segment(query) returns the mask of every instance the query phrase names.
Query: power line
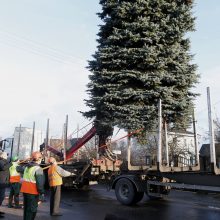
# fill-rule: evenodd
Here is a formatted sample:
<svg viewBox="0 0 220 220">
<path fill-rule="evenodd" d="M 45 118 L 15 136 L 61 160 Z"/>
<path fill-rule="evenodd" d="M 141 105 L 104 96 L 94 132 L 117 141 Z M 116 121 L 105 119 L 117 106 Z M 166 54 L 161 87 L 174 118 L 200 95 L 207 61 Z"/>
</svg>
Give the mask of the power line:
<svg viewBox="0 0 220 220">
<path fill-rule="evenodd" d="M 73 58 L 73 59 L 77 59 L 83 61 L 85 61 L 82 58 L 76 57 L 61 50 L 56 48 L 53 48 L 47 45 L 40 42 L 38 42 L 26 37 L 17 35 L 17 34 L 6 31 L 5 30 L 3 31 L 1 27 L 0 33 L 6 34 L 8 36 L 12 38 L 19 39 L 17 40 L 23 41 L 27 43 L 35 45 L 40 46 L 47 49 L 51 51 L 53 51 L 59 54 L 60 56 L 61 54 L 66 57 L 68 57 L 66 56 Z"/>
<path fill-rule="evenodd" d="M 207 108 L 203 108 L 203 109 L 197 112 L 197 114 L 202 113 L 200 112 L 208 111 L 208 109 Z M 219 102 L 220 104 L 220 100 L 219 100 L 213 104 L 212 105 L 213 107 L 217 105 Z M 213 112 L 212 111 L 212 113 L 213 113 Z"/>
<path fill-rule="evenodd" d="M 13 47 L 24 50 L 28 52 L 33 53 L 36 55 L 42 55 L 48 58 L 48 57 L 56 61 L 68 64 L 77 63 L 84 61 L 83 59 L 67 54 L 61 50 L 56 49 L 48 46 L 44 44 L 34 41 L 26 37 L 16 35 L 16 34 L 5 31 L 0 30 L 0 31 L 3 35 L 4 36 L 0 36 L 3 41 L 3 43 Z"/>
<path fill-rule="evenodd" d="M 35 55 L 36 55 L 40 56 L 39 55 L 44 57 L 49 58 L 54 61 L 61 63 L 68 64 L 73 64 L 69 62 L 66 62 L 66 61 L 56 57 L 57 56 L 52 56 L 40 51 L 34 50 L 30 48 L 27 48 L 20 46 L 17 45 L 9 42 L 1 42 L 0 40 L 0 43 L 11 47 L 11 46 L 18 49 L 21 49 L 29 53 L 31 53 Z"/>
</svg>

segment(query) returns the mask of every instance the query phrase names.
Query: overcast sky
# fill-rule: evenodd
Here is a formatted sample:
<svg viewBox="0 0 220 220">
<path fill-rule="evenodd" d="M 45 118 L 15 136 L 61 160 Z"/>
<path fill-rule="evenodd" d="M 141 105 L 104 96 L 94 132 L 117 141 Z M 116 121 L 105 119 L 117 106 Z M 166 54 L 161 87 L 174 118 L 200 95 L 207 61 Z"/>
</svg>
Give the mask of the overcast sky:
<svg viewBox="0 0 220 220">
<path fill-rule="evenodd" d="M 0 99 L 1 103 L 0 126 L 0 137 L 7 137 L 12 136 L 15 127 L 21 125 L 31 128 L 34 120 L 37 128 L 45 131 L 47 118 L 50 118 L 51 136 L 61 136 L 63 124 L 67 113 L 69 116 L 69 132 L 75 130 L 78 123 L 80 127 L 85 125 L 89 122 L 77 111 L 85 111 L 86 107 L 83 100 L 88 96 L 85 91 L 88 80 L 87 62 L 96 49 L 96 35 L 98 32 L 98 25 L 100 21 L 96 14 L 100 9 L 99 0 L 64 0 L 60 1 L 56 0 L 21 0 L 17 1 L 5 0 L 0 0 Z M 220 45 L 220 28 L 219 24 L 220 16 L 220 0 L 196 0 L 196 4 L 194 11 L 196 18 L 196 32 L 190 34 L 192 48 L 191 51 L 195 56 L 194 62 L 199 66 L 198 71 L 201 76 L 200 83 L 196 89 L 202 95 L 196 99 L 196 109 L 198 121 L 198 126 L 201 131 L 208 130 L 207 124 L 206 87 L 210 85 L 212 98 L 214 116 L 219 115 L 220 103 L 219 75 L 220 69 L 219 57 Z"/>
</svg>

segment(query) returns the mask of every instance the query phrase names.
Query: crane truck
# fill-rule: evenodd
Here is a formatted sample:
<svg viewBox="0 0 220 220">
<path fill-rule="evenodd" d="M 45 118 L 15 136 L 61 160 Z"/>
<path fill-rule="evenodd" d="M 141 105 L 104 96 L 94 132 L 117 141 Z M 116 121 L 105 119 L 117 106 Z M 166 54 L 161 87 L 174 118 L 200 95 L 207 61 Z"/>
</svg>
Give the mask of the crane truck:
<svg viewBox="0 0 220 220">
<path fill-rule="evenodd" d="M 162 149 L 162 129 L 161 131 L 162 123 L 161 110 L 159 110 L 158 142 L 157 149 L 157 159 L 156 164 L 148 157 L 145 164 L 139 166 L 131 164 L 131 136 L 128 135 L 127 161 L 112 160 L 107 157 L 103 157 L 100 159 L 95 159 L 84 162 L 78 162 L 61 165 L 63 168 L 72 172 L 77 170 L 77 177 L 64 178 L 64 186 L 71 187 L 81 187 L 89 184 L 89 180 L 98 180 L 103 179 L 107 180 L 109 189 L 115 190 L 117 200 L 124 205 L 132 205 L 138 203 L 143 198 L 144 194 L 153 199 L 159 199 L 168 195 L 171 189 L 175 189 L 193 191 L 203 191 L 220 193 L 220 170 L 213 161 L 209 169 L 201 171 L 198 150 L 195 122 L 194 120 L 194 126 L 195 156 L 195 160 L 187 164 L 177 162 L 173 164 L 169 159 L 168 147 L 165 146 L 166 149 Z M 81 148 L 86 142 L 96 135 L 96 130 L 93 126 L 88 132 L 66 151 L 66 159 L 69 160 L 77 150 Z M 47 150 L 60 157 L 60 160 L 63 160 L 63 153 L 48 145 Z M 210 145 L 211 158 L 214 157 L 213 145 Z M 162 160 L 162 152 L 166 151 L 166 161 Z"/>
<path fill-rule="evenodd" d="M 86 164 L 74 164 L 70 165 L 66 164 L 62 165 L 65 169 L 72 171 L 74 169 L 78 169 L 78 183 L 84 184 L 88 184 L 89 180 L 98 179 L 105 177 L 109 182 L 109 189 L 115 190 L 117 200 L 124 205 L 132 205 L 138 203 L 143 198 L 144 194 L 153 199 L 159 199 L 168 195 L 171 189 L 175 189 L 191 191 L 200 191 L 220 193 L 220 170 L 216 163 L 215 147 L 213 139 L 211 140 L 210 147 L 210 154 L 211 162 L 208 170 L 201 170 L 199 157 L 197 136 L 196 132 L 195 119 L 193 124 L 194 132 L 195 162 L 187 163 L 189 164 L 179 163 L 178 162 L 174 164 L 169 159 L 169 151 L 167 143 L 164 150 L 162 144 L 162 113 L 161 102 L 159 102 L 158 121 L 158 128 L 157 151 L 156 163 L 151 161 L 150 157 L 147 159 L 145 164 L 139 165 L 131 165 L 131 136 L 128 135 L 127 161 L 122 162 L 115 160 L 111 160 L 107 157 L 97 160 L 93 160 Z M 71 158 L 72 155 L 90 139 L 95 135 L 96 131 L 95 127 L 93 127 L 66 152 L 66 158 Z M 63 154 L 50 147 L 47 148 L 54 153 L 63 157 Z M 71 185 L 75 182 L 71 180 L 65 184 L 67 185 Z M 161 152 L 165 152 L 165 163 Z M 164 133 L 166 138 L 166 130 Z M 213 137 L 213 133 L 209 135 Z M 209 131 L 212 132 L 213 128 Z"/>
</svg>

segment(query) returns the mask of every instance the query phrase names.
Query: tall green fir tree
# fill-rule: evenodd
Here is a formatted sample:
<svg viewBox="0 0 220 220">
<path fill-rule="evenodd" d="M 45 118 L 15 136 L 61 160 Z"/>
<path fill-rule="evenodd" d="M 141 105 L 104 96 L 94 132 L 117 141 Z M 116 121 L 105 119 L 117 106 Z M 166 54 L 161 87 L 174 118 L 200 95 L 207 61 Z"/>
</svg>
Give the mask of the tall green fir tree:
<svg viewBox="0 0 220 220">
<path fill-rule="evenodd" d="M 91 73 L 89 77 L 90 81 L 88 85 L 88 91 L 89 97 L 85 102 L 90 109 L 82 114 L 86 117 L 94 119 L 97 131 L 103 141 L 112 134 L 114 126 L 127 130 L 135 130 L 141 128 L 148 130 L 153 128 L 157 122 L 158 100 L 161 99 L 163 107 L 163 116 L 172 128 L 184 130 L 187 128 L 190 118 L 190 112 L 193 106 L 193 101 L 196 96 L 192 89 L 198 81 L 198 76 L 196 73 L 196 66 L 193 62 L 193 56 L 190 52 L 190 41 L 186 34 L 194 30 L 193 1 L 187 0 L 100 0 L 102 11 L 98 15 L 102 21 L 98 35 L 98 43 L 97 50 L 94 55 L 88 66 Z"/>
</svg>

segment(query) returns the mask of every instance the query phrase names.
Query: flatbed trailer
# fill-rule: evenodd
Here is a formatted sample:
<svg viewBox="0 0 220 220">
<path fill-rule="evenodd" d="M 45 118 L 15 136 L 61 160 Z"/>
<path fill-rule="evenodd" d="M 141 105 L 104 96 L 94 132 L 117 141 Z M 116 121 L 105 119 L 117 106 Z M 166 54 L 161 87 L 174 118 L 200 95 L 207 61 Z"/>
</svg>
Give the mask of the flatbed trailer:
<svg viewBox="0 0 220 220">
<path fill-rule="evenodd" d="M 168 195 L 171 189 L 176 189 L 184 191 L 207 192 L 220 193 L 220 176 L 212 173 L 196 172 L 171 172 L 163 173 L 155 171 L 146 172 L 141 172 L 133 173 L 127 173 L 121 174 L 115 177 L 112 181 L 111 185 L 111 189 L 115 190 L 116 197 L 118 201 L 124 205 L 133 205 L 139 202 L 144 197 L 144 193 L 150 198 L 155 199 L 159 199 L 164 197 Z"/>
<path fill-rule="evenodd" d="M 159 102 L 159 109 L 158 114 L 159 118 L 158 133 L 157 160 L 157 164 L 148 164 L 140 166 L 132 166 L 130 156 L 131 155 L 130 148 L 130 141 L 128 140 L 127 166 L 126 169 L 112 179 L 110 188 L 115 190 L 117 200 L 124 205 L 132 205 L 138 203 L 143 198 L 144 192 L 151 198 L 158 199 L 168 195 L 171 189 L 175 189 L 193 191 L 200 191 L 220 193 L 220 170 L 217 166 L 216 160 L 214 138 L 212 126 L 212 119 L 210 119 L 210 140 L 210 170 L 205 172 L 200 170 L 200 165 L 197 142 L 195 119 L 193 125 L 194 130 L 196 159 L 194 164 L 187 166 L 175 167 L 169 163 L 169 157 L 166 158 L 166 166 L 162 162 L 162 125 L 161 102 Z M 165 151 L 168 156 L 168 149 L 167 145 Z M 209 109 L 210 115 L 212 111 Z"/>
</svg>

